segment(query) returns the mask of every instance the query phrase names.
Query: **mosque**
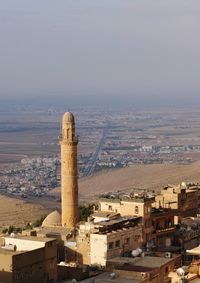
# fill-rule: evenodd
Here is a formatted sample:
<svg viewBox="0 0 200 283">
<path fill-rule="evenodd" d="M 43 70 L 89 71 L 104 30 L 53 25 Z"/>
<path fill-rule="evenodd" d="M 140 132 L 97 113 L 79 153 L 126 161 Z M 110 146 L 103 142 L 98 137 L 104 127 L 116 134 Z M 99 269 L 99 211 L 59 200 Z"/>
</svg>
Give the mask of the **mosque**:
<svg viewBox="0 0 200 283">
<path fill-rule="evenodd" d="M 68 262 L 74 262 L 82 264 L 96 264 L 105 265 L 108 258 L 125 253 L 141 246 L 146 239 L 143 236 L 143 232 L 141 220 L 141 215 L 135 216 L 135 215 L 121 216 L 120 213 L 111 213 L 105 208 L 95 211 L 86 222 L 78 222 L 78 180 L 77 157 L 77 151 L 78 139 L 75 132 L 75 119 L 73 113 L 67 112 L 62 116 L 61 131 L 59 138 L 61 149 L 61 213 L 56 210 L 49 214 L 44 220 L 41 227 L 32 233 L 36 233 L 37 237 L 45 237 L 56 238 L 59 244 L 60 255 L 59 258 Z M 148 201 L 138 205 L 148 207 L 152 204 Z M 111 249 L 111 247 L 114 242 L 119 247 Z M 124 207 L 129 207 L 131 203 L 125 203 Z M 145 215 L 145 219 L 149 217 L 149 215 Z"/>
<path fill-rule="evenodd" d="M 67 112 L 63 115 L 61 127 L 61 131 L 59 139 L 61 147 L 61 214 L 57 211 L 52 212 L 47 216 L 43 222 L 42 227 L 61 227 L 69 229 L 75 228 L 78 220 L 78 180 L 77 157 L 77 149 L 78 139 L 75 134 L 75 121 L 74 116 L 71 112 Z"/>
</svg>

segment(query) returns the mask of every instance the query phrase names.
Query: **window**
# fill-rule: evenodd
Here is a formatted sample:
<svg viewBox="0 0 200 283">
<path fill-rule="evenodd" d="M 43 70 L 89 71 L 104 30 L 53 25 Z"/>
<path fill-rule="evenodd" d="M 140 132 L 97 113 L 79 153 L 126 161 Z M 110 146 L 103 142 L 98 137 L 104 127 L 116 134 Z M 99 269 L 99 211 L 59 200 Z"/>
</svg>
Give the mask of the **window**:
<svg viewBox="0 0 200 283">
<path fill-rule="evenodd" d="M 130 238 L 125 238 L 125 244 L 129 244 L 130 242 Z"/>
<path fill-rule="evenodd" d="M 112 206 L 110 204 L 108 207 L 109 208 L 107 209 L 112 211 Z"/>
<path fill-rule="evenodd" d="M 108 249 L 111 250 L 109 249 L 113 249 L 113 242 L 110 242 L 108 245 Z"/>
<path fill-rule="evenodd" d="M 135 235 L 134 237 L 134 241 L 136 241 L 136 242 L 140 240 L 141 236 L 139 235 Z"/>
<path fill-rule="evenodd" d="M 135 214 L 138 214 L 139 212 L 139 207 L 137 206 L 135 206 Z"/>
<path fill-rule="evenodd" d="M 116 247 L 120 247 L 120 240 L 117 240 L 115 243 L 115 247 L 118 248 Z"/>
</svg>

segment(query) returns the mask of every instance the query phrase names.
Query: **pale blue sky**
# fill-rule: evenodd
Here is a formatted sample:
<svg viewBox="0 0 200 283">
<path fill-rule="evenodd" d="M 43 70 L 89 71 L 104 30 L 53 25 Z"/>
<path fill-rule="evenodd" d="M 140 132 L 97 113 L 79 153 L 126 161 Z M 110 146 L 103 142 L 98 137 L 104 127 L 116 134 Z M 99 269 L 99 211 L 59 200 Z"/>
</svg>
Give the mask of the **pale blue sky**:
<svg viewBox="0 0 200 283">
<path fill-rule="evenodd" d="M 120 100 L 124 96 L 128 99 L 141 101 L 172 100 L 183 99 L 187 104 L 188 99 L 200 102 L 200 0 L 192 0 L 89 0 L 0 0 L 0 98 L 13 98 L 24 97 L 28 99 L 34 97 L 69 98 L 80 99 L 92 97 L 94 101 L 109 98 L 111 100 L 116 98 Z"/>
</svg>

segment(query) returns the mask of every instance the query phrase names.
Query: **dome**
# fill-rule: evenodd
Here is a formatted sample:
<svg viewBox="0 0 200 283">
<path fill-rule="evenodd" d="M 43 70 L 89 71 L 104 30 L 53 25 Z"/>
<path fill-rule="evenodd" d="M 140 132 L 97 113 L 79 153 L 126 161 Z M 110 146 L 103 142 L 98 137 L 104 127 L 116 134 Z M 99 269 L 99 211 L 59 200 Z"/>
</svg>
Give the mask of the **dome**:
<svg viewBox="0 0 200 283">
<path fill-rule="evenodd" d="M 44 220 L 42 224 L 42 227 L 55 226 L 61 226 L 61 217 L 60 213 L 56 210 L 54 211 L 47 216 Z"/>
<path fill-rule="evenodd" d="M 74 115 L 70 112 L 65 112 L 63 116 L 63 123 L 73 122 L 74 124 Z"/>
</svg>

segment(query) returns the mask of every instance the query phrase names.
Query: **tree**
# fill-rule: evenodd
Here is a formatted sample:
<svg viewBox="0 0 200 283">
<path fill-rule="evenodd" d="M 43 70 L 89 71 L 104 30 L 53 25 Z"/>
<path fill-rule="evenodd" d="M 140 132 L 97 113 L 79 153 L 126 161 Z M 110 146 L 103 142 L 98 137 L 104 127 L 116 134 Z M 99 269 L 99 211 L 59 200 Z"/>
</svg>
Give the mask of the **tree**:
<svg viewBox="0 0 200 283">
<path fill-rule="evenodd" d="M 88 204 L 90 205 L 85 205 L 79 206 L 79 221 L 87 221 L 87 219 L 93 212 L 93 210 L 94 204 Z"/>
</svg>

